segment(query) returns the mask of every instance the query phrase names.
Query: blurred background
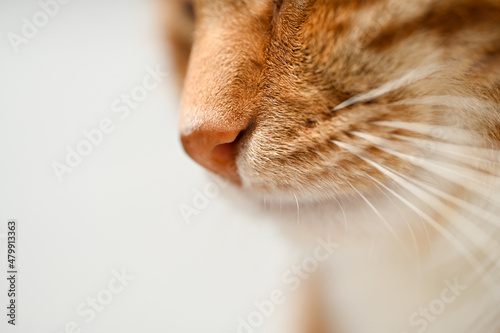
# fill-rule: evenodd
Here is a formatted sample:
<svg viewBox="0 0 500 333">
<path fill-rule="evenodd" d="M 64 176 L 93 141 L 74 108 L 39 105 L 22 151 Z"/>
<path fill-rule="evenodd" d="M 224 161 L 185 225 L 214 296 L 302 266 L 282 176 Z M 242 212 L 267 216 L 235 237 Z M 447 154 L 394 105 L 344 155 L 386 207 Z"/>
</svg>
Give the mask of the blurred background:
<svg viewBox="0 0 500 333">
<path fill-rule="evenodd" d="M 7 269 L 6 242 L 7 220 L 18 220 L 18 304 L 16 326 L 7 324 L 6 309 L 8 288 L 6 279 L 0 279 L 0 332 L 108 332 L 238 332 L 239 317 L 244 318 L 256 308 L 253 302 L 268 298 L 271 291 L 280 286 L 280 275 L 292 261 L 295 251 L 271 219 L 236 197 L 224 183 L 216 182 L 182 152 L 177 131 L 178 90 L 160 29 L 159 16 L 154 2 L 143 0 L 85 1 L 27 0 L 23 1 L 1 0 L 0 5 L 1 38 L 0 43 L 0 276 L 5 276 Z M 267 320 L 254 331 L 268 332 L 272 320 Z"/>
</svg>

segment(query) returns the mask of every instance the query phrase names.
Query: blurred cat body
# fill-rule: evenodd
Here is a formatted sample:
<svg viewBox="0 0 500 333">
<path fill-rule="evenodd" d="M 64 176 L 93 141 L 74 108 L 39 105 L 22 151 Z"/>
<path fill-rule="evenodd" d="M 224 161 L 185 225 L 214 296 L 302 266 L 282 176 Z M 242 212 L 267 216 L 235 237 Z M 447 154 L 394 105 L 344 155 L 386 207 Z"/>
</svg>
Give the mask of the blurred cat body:
<svg viewBox="0 0 500 333">
<path fill-rule="evenodd" d="M 322 268 L 322 319 L 315 318 L 314 332 L 500 332 L 500 42 L 500 2 L 492 0 L 330 0 L 239 0 L 196 1 L 165 0 L 163 12 L 183 89 L 180 123 L 181 139 L 188 154 L 206 168 L 235 182 L 247 196 L 264 198 L 269 206 L 286 217 L 289 227 L 314 242 L 318 235 L 330 235 L 341 245 Z"/>
</svg>

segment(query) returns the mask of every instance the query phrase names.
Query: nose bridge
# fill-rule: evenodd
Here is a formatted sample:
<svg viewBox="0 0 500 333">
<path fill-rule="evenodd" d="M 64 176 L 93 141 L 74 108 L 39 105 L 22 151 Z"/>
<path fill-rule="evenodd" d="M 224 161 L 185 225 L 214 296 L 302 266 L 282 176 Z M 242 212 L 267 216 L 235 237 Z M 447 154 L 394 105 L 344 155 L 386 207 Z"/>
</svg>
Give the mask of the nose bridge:
<svg viewBox="0 0 500 333">
<path fill-rule="evenodd" d="M 260 71 L 257 49 L 260 45 L 253 40 L 251 36 L 243 34 L 242 26 L 234 29 L 226 28 L 203 32 L 198 34 L 195 40 L 185 81 L 183 95 L 181 103 L 180 126 L 181 139 L 185 150 L 194 160 L 206 168 L 227 178 L 236 183 L 240 183 L 240 178 L 236 169 L 236 158 L 238 151 L 238 142 L 254 115 L 255 107 L 250 107 L 256 91 L 255 86 L 257 84 Z"/>
<path fill-rule="evenodd" d="M 246 125 L 252 115 L 248 108 L 260 68 L 255 65 L 259 62 L 255 59 L 258 52 L 250 37 L 243 37 L 241 28 L 230 30 L 223 28 L 212 31 L 207 31 L 197 36 L 192 51 L 181 102 L 180 129 L 182 135 L 187 135 L 198 129 L 232 130 Z"/>
</svg>

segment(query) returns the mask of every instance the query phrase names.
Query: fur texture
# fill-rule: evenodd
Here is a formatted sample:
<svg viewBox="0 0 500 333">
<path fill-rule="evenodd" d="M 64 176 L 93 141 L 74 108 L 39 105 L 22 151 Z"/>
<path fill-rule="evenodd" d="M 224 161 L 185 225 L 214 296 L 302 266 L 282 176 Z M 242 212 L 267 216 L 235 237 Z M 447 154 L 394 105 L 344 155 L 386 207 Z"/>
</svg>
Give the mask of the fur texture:
<svg viewBox="0 0 500 333">
<path fill-rule="evenodd" d="M 276 210 L 296 208 L 293 212 L 311 234 L 329 234 L 343 244 L 326 266 L 326 276 L 336 276 L 324 284 L 325 332 L 500 332 L 500 85 L 500 2 L 496 0 L 282 0 L 195 1 L 166 0 L 164 12 L 170 14 L 168 34 L 183 83 L 180 131 L 185 136 L 205 130 L 220 131 L 237 128 L 240 133 L 230 146 L 242 189 L 251 196 L 265 198 Z M 443 290 L 455 282 L 467 288 L 443 309 L 437 309 Z M 421 309 L 429 307 L 431 315 L 421 314 Z"/>
</svg>

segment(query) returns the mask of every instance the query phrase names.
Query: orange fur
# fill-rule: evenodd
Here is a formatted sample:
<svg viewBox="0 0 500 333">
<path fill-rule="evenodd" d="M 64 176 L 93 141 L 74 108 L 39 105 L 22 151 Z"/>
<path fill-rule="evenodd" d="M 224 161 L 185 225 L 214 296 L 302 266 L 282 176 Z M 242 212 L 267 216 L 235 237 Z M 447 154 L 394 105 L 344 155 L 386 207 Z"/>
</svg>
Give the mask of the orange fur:
<svg viewBox="0 0 500 333">
<path fill-rule="evenodd" d="M 500 141 L 500 2 L 493 0 L 416 0 L 404 2 L 399 0 L 241 0 L 193 1 L 195 21 L 179 28 L 181 0 L 165 1 L 173 18 L 169 32 L 179 73 L 184 82 L 180 127 L 186 149 L 198 162 L 212 157 L 200 151 L 219 133 L 232 133 L 219 144 L 237 167 L 237 177 L 233 171 L 231 178 L 249 193 L 304 203 L 313 207 L 334 205 L 340 201 L 350 204 L 348 211 L 361 221 L 373 221 L 374 211 L 379 219 L 398 223 L 394 232 L 407 241 L 401 230 L 404 220 L 417 230 L 416 237 L 421 244 L 426 236 L 432 244 L 452 253 L 456 251 L 440 243 L 447 229 L 455 235 L 455 220 L 465 224 L 477 222 L 458 202 L 468 202 L 500 219 L 498 208 L 488 197 L 481 197 L 470 182 L 489 184 L 490 199 L 500 193 L 497 189 Z M 436 188 L 461 201 L 439 198 L 454 208 L 446 209 L 430 200 L 422 204 L 424 194 L 404 179 L 416 179 L 421 189 L 430 181 L 419 176 L 439 169 L 440 158 L 449 158 L 452 162 Z M 491 235 L 493 244 L 500 243 L 500 232 L 479 223 L 469 226 L 474 233 Z M 408 201 L 403 205 L 393 205 L 390 195 L 397 201 L 394 184 L 414 193 L 400 195 Z M 415 227 L 423 217 L 431 224 L 436 221 L 433 232 Z M 433 148 L 414 146 L 404 140 L 427 140 Z M 207 162 L 206 167 L 223 175 L 221 166 Z M 366 204 L 373 215 L 357 212 L 357 206 Z M 414 130 L 417 124 L 431 125 L 432 131 Z M 457 260 L 441 267 L 463 267 L 464 262 Z M 473 158 L 479 152 L 489 152 L 493 155 L 483 159 Z M 459 169 L 460 181 L 445 179 Z M 381 250 L 381 257 L 388 260 L 392 255 Z M 485 299 L 480 291 L 476 291 L 477 299 Z M 379 205 L 371 205 L 372 196 Z M 408 127 L 392 124 L 414 124 Z"/>
</svg>

